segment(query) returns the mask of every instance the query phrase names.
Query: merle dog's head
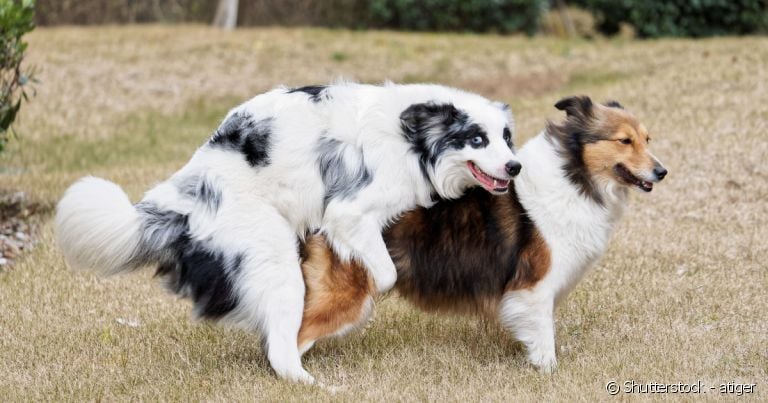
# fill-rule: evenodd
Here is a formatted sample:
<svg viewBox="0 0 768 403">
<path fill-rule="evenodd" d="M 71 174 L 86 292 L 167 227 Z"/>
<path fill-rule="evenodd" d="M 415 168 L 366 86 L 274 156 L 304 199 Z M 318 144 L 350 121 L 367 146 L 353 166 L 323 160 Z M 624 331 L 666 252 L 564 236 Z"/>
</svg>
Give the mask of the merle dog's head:
<svg viewBox="0 0 768 403">
<path fill-rule="evenodd" d="M 479 185 L 491 193 L 498 194 L 506 193 L 510 180 L 520 172 L 521 165 L 513 152 L 512 138 L 514 126 L 508 105 L 493 102 L 478 96 L 467 96 L 466 99 L 454 99 L 450 102 L 435 101 L 410 105 L 400 116 L 401 125 L 406 136 L 419 156 L 423 170 L 439 195 L 444 198 L 456 198 L 462 195 L 468 187 Z"/>
</svg>

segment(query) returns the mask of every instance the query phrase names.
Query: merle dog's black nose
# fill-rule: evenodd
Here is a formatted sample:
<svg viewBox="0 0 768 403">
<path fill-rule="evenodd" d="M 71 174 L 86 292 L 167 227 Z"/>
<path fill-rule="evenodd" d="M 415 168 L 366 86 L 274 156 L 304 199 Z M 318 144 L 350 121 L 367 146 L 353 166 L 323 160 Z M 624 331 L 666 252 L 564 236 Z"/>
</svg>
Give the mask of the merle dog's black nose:
<svg viewBox="0 0 768 403">
<path fill-rule="evenodd" d="M 663 179 L 664 179 L 668 172 L 665 168 L 661 166 L 656 166 L 653 171 L 659 181 Z"/>
<path fill-rule="evenodd" d="M 513 161 L 508 161 L 505 165 L 506 172 L 511 176 L 516 176 L 521 171 L 522 165 L 517 161 L 511 160 Z"/>
</svg>

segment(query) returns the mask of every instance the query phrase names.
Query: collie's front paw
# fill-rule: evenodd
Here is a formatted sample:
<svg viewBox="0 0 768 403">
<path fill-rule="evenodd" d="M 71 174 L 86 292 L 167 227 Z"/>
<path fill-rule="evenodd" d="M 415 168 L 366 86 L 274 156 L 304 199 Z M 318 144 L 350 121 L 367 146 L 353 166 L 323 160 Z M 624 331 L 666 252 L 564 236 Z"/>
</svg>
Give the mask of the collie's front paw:
<svg viewBox="0 0 768 403">
<path fill-rule="evenodd" d="M 291 382 L 296 383 L 311 385 L 315 384 L 315 380 L 314 377 L 301 367 L 300 369 L 296 370 L 287 370 L 275 369 L 276 374 L 281 378 Z"/>
<path fill-rule="evenodd" d="M 293 382 L 311 385 L 315 384 L 315 378 L 306 371 L 302 370 L 300 374 L 298 374 L 295 376 L 290 378 Z"/>
<path fill-rule="evenodd" d="M 557 366 L 557 360 L 555 354 L 538 354 L 534 356 L 529 355 L 529 361 L 537 368 L 540 373 L 545 374 L 552 374 L 556 370 Z"/>
</svg>

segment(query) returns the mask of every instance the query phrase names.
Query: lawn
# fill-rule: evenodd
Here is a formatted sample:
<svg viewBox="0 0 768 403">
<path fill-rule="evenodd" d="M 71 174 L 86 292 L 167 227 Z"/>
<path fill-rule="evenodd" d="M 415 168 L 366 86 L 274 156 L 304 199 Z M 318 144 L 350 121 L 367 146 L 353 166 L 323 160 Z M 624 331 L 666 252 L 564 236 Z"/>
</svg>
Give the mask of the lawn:
<svg viewBox="0 0 768 403">
<path fill-rule="evenodd" d="M 471 318 L 423 314 L 392 295 L 378 303 L 376 318 L 366 329 L 341 340 L 321 343 L 304 358 L 305 367 L 329 388 L 295 385 L 275 379 L 263 356 L 258 335 L 190 320 L 190 304 L 167 293 L 148 271 L 108 279 L 68 270 L 54 244 L 51 213 L 42 217 L 36 247 L 9 268 L 0 269 L 0 395 L 3 400 L 369 400 L 609 400 L 606 382 L 704 383 L 706 395 L 689 397 L 724 398 L 710 387 L 733 381 L 758 384 L 749 398 L 768 400 L 768 113 L 768 42 L 765 38 L 641 41 L 603 40 L 588 42 L 546 38 L 338 31 L 314 29 L 243 29 L 229 34 L 200 26 L 37 29 L 30 37 L 29 62 L 39 68 L 37 95 L 24 109 L 17 128 L 21 135 L 0 158 L 0 189 L 26 192 L 33 199 L 52 206 L 71 182 L 88 173 L 119 182 L 135 200 L 152 185 L 176 171 L 205 140 L 231 106 L 273 86 L 324 83 L 342 76 L 362 81 L 437 82 L 462 87 L 510 103 L 516 117 L 518 145 L 537 133 L 547 120 L 562 115 L 551 106 L 563 95 L 587 94 L 598 100 L 617 99 L 637 115 L 651 131 L 653 149 L 670 171 L 669 177 L 649 195 L 633 194 L 630 207 L 601 263 L 582 281 L 557 312 L 558 371 L 550 376 L 541 375 L 526 363 L 523 349 L 494 324 Z"/>
</svg>

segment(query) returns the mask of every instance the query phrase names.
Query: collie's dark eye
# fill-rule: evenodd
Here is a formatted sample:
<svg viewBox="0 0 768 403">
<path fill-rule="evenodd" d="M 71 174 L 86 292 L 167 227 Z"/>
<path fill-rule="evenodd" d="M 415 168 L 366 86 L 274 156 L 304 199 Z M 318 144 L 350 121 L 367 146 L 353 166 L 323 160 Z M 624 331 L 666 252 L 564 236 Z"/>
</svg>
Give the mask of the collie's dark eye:
<svg viewBox="0 0 768 403">
<path fill-rule="evenodd" d="M 618 140 L 623 144 L 628 145 L 632 144 L 632 140 L 628 138 Z"/>
<path fill-rule="evenodd" d="M 474 145 L 482 145 L 483 143 L 483 137 L 481 136 L 475 136 L 471 138 L 470 142 Z"/>
<path fill-rule="evenodd" d="M 510 142 L 511 138 L 511 133 L 509 129 L 507 128 L 505 128 L 503 132 L 503 139 L 508 143 Z"/>
</svg>

